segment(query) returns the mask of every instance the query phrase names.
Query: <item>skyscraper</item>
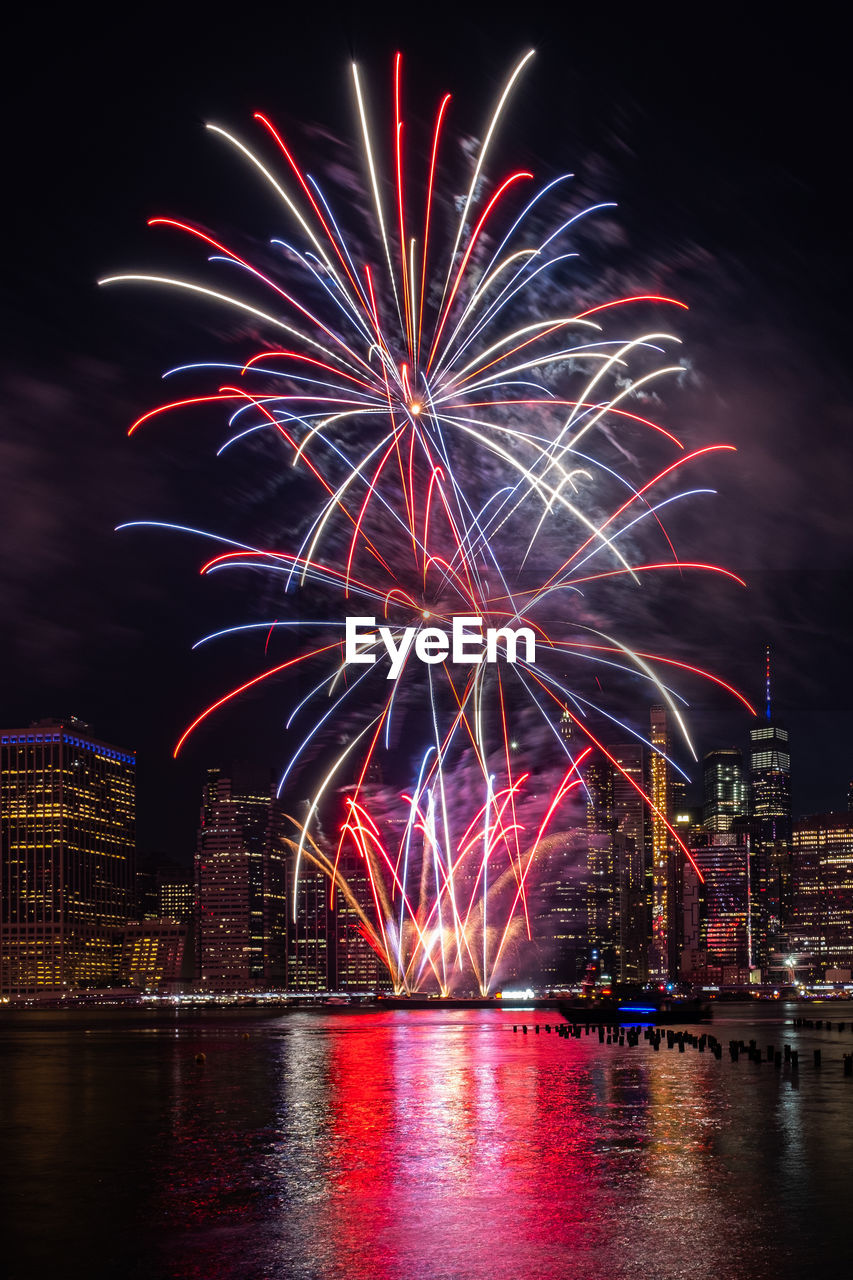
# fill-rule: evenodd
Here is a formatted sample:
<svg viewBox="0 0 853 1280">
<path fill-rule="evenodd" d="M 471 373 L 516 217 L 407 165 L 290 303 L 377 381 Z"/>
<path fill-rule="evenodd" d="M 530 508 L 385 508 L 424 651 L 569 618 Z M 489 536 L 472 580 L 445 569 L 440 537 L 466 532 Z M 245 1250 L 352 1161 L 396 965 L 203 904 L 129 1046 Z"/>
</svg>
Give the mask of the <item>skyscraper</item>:
<svg viewBox="0 0 853 1280">
<path fill-rule="evenodd" d="M 207 990 L 222 991 L 283 986 L 285 979 L 285 941 L 286 917 L 285 853 L 281 837 L 281 814 L 270 784 L 242 767 L 227 771 L 208 769 L 203 795 L 195 865 L 198 912 L 197 933 L 200 977 Z"/>
<path fill-rule="evenodd" d="M 734 966 L 748 971 L 752 966 L 752 893 L 749 834 L 722 833 L 709 835 L 706 847 L 694 850 L 694 856 L 705 878 L 706 911 L 703 926 L 703 939 L 710 955 L 722 966 Z"/>
<path fill-rule="evenodd" d="M 643 747 L 636 742 L 612 747 L 613 826 L 615 835 L 622 838 L 614 843 L 614 865 L 619 886 L 620 976 L 622 981 L 645 981 L 648 976 L 648 948 L 646 858 L 646 840 L 647 830 Z"/>
<path fill-rule="evenodd" d="M 295 851 L 291 848 L 288 852 L 286 863 L 286 986 L 290 991 L 327 991 L 335 982 L 334 966 L 336 959 L 334 924 L 330 903 L 330 879 L 306 854 L 301 859 L 297 880 Z M 342 896 L 339 892 L 336 899 L 339 905 Z"/>
<path fill-rule="evenodd" d="M 545 988 L 557 988 L 572 984 L 582 976 L 589 956 L 587 910 L 586 835 L 583 829 L 557 830 L 546 835 L 539 846 L 536 883 L 531 890 L 528 904 L 531 916 L 535 915 L 534 928 L 536 959 L 528 955 L 522 962 L 523 974 Z M 501 965 L 499 981 L 506 982 L 517 977 L 511 955 Z"/>
<path fill-rule="evenodd" d="M 183 975 L 188 936 L 188 925 L 170 917 L 158 920 L 148 920 L 127 924 L 123 934 L 120 974 L 122 985 L 156 988 L 179 982 Z"/>
<path fill-rule="evenodd" d="M 587 797 L 587 931 L 589 948 L 597 951 L 601 961 L 602 971 L 619 974 L 619 964 L 616 957 L 619 939 L 619 885 L 614 862 L 613 769 L 608 759 L 593 759 L 584 769 L 584 781 Z"/>
<path fill-rule="evenodd" d="M 790 842 L 791 834 L 790 758 L 787 731 L 774 720 L 771 707 L 770 649 L 767 645 L 765 672 L 765 715 L 750 731 L 751 746 L 750 755 L 750 805 L 752 817 L 760 823 L 760 836 L 767 845 L 777 841 Z"/>
<path fill-rule="evenodd" d="M 821 975 L 827 967 L 853 971 L 853 813 L 843 812 L 813 816 L 795 823 L 793 831 L 792 886 L 791 913 L 788 928 L 790 950 L 814 955 Z"/>
<path fill-rule="evenodd" d="M 334 914 L 335 962 L 334 987 L 340 991 L 374 991 L 381 987 L 387 988 L 390 982 L 387 970 L 365 937 L 359 908 L 369 911 L 371 891 L 365 861 L 350 849 L 342 852 L 339 863 L 339 869 L 351 894 L 352 899 L 340 888 L 336 889 Z"/>
<path fill-rule="evenodd" d="M 95 739 L 84 724 L 72 717 L 65 721 L 49 720 L 0 734 L 0 943 L 2 947 L 1 987 L 4 994 L 35 995 L 80 987 L 109 985 L 117 979 L 122 929 L 128 919 L 135 836 L 135 754 Z"/>
<path fill-rule="evenodd" d="M 703 825 L 708 832 L 723 833 L 729 831 L 734 820 L 746 817 L 748 810 L 748 793 L 743 771 L 743 755 L 739 749 L 732 747 L 713 750 L 705 755 L 703 765 Z"/>
<path fill-rule="evenodd" d="M 649 968 L 651 977 L 660 979 L 667 978 L 673 969 L 669 953 L 673 927 L 674 905 L 673 863 L 670 836 L 667 825 L 670 809 L 669 780 L 670 776 L 668 728 L 665 707 L 657 705 L 650 709 L 650 740 L 652 748 L 650 763 L 649 793 L 651 801 L 650 821 L 651 885 L 651 930 Z"/>
<path fill-rule="evenodd" d="M 187 921 L 193 919 L 195 908 L 195 892 L 192 873 L 188 870 L 170 869 L 157 872 L 159 917 L 180 921 Z"/>
</svg>

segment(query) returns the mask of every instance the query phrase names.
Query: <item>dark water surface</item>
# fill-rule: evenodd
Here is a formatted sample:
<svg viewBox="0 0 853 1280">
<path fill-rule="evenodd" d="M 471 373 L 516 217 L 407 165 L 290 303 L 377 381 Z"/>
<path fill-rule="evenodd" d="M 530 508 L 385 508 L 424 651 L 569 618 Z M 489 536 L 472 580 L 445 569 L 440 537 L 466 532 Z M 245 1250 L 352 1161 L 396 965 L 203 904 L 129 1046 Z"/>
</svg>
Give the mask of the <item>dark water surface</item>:
<svg viewBox="0 0 853 1280">
<path fill-rule="evenodd" d="M 154 1016 L 118 1012 L 32 1013 L 0 1016 L 0 1198 L 4 1271 L 14 1280 L 58 1274 L 186 1280 L 420 1280 L 657 1278 L 791 1280 L 817 1270 L 853 1275 L 853 1079 L 842 1077 L 841 1053 L 853 1051 L 850 1005 L 835 1005 L 827 1016 L 849 1020 L 846 1033 L 793 1030 L 793 1007 L 720 1006 L 712 1029 L 726 1046 L 730 1037 L 800 1048 L 798 1087 L 788 1072 L 704 1053 L 600 1046 L 596 1035 L 568 1042 L 553 1035 L 513 1035 L 512 1022 L 553 1022 L 555 1014 L 499 1011 L 360 1012 Z M 812 1068 L 812 1048 L 824 1051 L 821 1071 Z"/>
</svg>

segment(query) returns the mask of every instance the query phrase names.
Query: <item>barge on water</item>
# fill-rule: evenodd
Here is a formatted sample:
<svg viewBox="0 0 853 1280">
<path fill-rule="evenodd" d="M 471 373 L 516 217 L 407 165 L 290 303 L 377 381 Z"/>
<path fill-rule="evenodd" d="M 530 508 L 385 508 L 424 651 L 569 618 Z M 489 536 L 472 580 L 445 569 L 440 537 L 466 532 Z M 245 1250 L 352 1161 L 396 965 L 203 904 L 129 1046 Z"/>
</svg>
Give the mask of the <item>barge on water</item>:
<svg viewBox="0 0 853 1280">
<path fill-rule="evenodd" d="M 558 1009 L 567 1022 L 583 1025 L 633 1025 L 644 1024 L 667 1025 L 708 1022 L 712 1020 L 712 1008 L 710 1004 L 701 1000 L 643 993 L 639 998 L 628 997 L 621 999 L 615 996 L 559 1002 Z"/>
</svg>

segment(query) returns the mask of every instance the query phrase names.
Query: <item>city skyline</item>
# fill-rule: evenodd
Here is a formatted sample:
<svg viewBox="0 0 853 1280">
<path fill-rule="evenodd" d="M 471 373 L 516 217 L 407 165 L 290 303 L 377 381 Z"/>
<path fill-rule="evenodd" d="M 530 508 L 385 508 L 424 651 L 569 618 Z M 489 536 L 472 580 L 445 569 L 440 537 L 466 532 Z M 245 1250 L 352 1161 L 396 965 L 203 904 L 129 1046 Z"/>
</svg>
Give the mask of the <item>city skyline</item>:
<svg viewBox="0 0 853 1280">
<path fill-rule="evenodd" d="M 297 881 L 298 829 L 309 802 L 275 798 L 274 771 L 239 762 L 206 770 L 192 868 L 138 854 L 133 838 L 136 759 L 78 722 L 42 721 L 3 733 L 0 778 L 3 992 L 19 998 L 114 986 L 226 995 L 236 991 L 324 992 L 399 989 L 371 922 L 372 872 L 355 848 L 340 860 L 341 879 L 331 894 L 338 824 L 347 822 L 345 805 L 327 806 Z M 691 806 L 664 755 L 671 737 L 664 707 L 650 707 L 651 745 L 610 743 L 583 764 L 579 803 L 566 810 L 537 853 L 529 882 L 531 939 L 517 936 L 495 978 L 560 989 L 578 982 L 591 967 L 623 983 L 739 984 L 848 976 L 853 963 L 853 814 L 845 810 L 791 818 L 788 733 L 772 711 L 768 680 L 767 703 L 750 731 L 750 754 L 730 748 L 711 750 L 700 762 L 704 803 Z M 384 821 L 389 840 L 406 822 L 391 810 Z M 573 719 L 564 712 L 561 730 L 572 741 Z M 377 765 L 371 785 L 383 785 Z"/>
<path fill-rule="evenodd" d="M 697 741 L 697 759 L 694 763 L 676 755 L 676 760 L 690 779 L 686 782 L 673 772 L 672 777 L 680 785 L 679 804 L 691 808 L 704 808 L 708 802 L 708 782 L 707 771 L 709 756 L 725 761 L 734 752 L 733 759 L 739 756 L 742 784 L 739 792 L 741 809 L 731 801 L 731 792 L 725 808 L 733 813 L 746 813 L 750 748 L 755 746 L 752 736 L 754 731 L 764 732 L 764 709 L 759 705 L 760 713 L 755 720 L 745 717 L 745 722 L 738 726 L 738 713 L 732 714 L 732 732 L 716 740 Z M 844 811 L 847 807 L 853 785 L 853 760 L 848 770 L 838 769 L 839 786 L 835 786 L 835 778 L 823 777 L 812 790 L 817 802 L 812 804 L 797 804 L 799 758 L 805 758 L 814 750 L 815 742 L 795 742 L 789 744 L 794 763 L 791 767 L 791 811 L 796 819 L 824 813 Z M 181 827 L 183 843 L 175 844 L 175 832 L 163 832 L 164 839 L 146 838 L 138 844 L 142 858 L 176 860 L 189 866 L 194 853 L 198 791 L 205 773 L 217 765 L 211 764 L 212 753 L 199 752 L 200 759 L 191 781 L 186 784 L 191 814 L 189 824 L 185 817 Z M 224 747 L 215 753 L 220 760 L 249 761 L 256 771 L 268 770 L 275 776 L 276 762 L 273 753 L 266 759 L 252 752 L 244 739 L 224 738 Z M 142 808 L 160 807 L 160 798 L 152 793 L 142 796 Z M 298 782 L 288 787 L 288 793 L 296 803 L 306 799 Z M 37 726 L 40 720 L 23 717 L 23 723 L 30 728 Z M 116 740 L 126 743 L 129 735 L 117 734 Z M 614 746 L 619 735 L 611 737 L 606 745 Z M 764 669 L 766 649 L 758 656 Z M 788 722 L 783 714 L 774 717 L 779 723 Z M 78 721 L 89 729 L 85 716 Z M 78 717 L 65 717 L 69 723 Z M 143 768 L 151 762 L 143 759 Z"/>
</svg>

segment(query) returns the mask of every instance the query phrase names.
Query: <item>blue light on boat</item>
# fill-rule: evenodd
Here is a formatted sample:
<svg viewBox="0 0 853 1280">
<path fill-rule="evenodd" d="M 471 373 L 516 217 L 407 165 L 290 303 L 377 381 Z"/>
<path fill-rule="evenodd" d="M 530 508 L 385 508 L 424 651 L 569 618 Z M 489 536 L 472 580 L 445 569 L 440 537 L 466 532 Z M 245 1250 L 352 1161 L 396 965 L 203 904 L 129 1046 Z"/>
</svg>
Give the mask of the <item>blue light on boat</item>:
<svg viewBox="0 0 853 1280">
<path fill-rule="evenodd" d="M 651 1007 L 620 1006 L 618 1012 L 653 1013 L 658 1012 L 657 1008 Z"/>
</svg>

